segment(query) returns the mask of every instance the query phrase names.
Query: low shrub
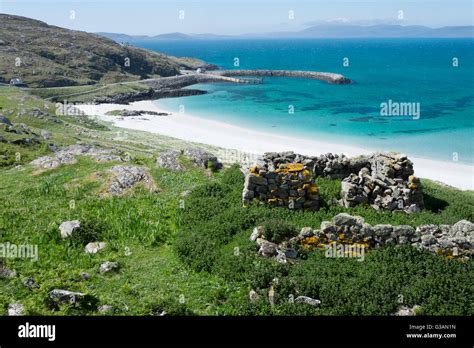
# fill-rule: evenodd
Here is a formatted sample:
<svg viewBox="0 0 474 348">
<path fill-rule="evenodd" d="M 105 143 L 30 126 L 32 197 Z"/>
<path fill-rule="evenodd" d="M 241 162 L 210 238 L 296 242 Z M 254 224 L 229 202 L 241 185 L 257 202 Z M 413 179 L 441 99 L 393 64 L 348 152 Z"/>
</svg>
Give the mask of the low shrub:
<svg viewBox="0 0 474 348">
<path fill-rule="evenodd" d="M 261 224 L 264 228 L 264 235 L 265 239 L 278 244 L 293 237 L 299 233 L 295 227 L 284 220 L 278 219 L 267 219 Z"/>
<path fill-rule="evenodd" d="M 254 289 L 262 296 L 254 303 L 250 303 L 247 294 L 242 300 L 226 304 L 226 312 L 250 315 L 388 315 L 394 313 L 400 305 L 421 305 L 424 313 L 431 315 L 473 315 L 474 308 L 470 302 L 473 293 L 474 275 L 471 261 L 464 263 L 457 260 L 449 260 L 439 255 L 425 251 L 420 251 L 410 246 L 399 246 L 367 251 L 364 262 L 348 258 L 327 258 L 322 251 L 300 253 L 300 257 L 295 264 L 281 264 L 272 259 L 257 255 L 258 245 L 248 240 L 254 226 L 261 225 L 265 226 L 265 238 L 276 243 L 295 236 L 302 227 L 319 228 L 322 220 L 331 220 L 333 216 L 341 212 L 363 216 L 368 223 L 408 224 L 415 227 L 422 224 L 435 224 L 453 223 L 463 219 L 472 219 L 472 213 L 467 207 L 472 206 L 472 194 L 452 190 L 427 182 L 426 187 L 430 207 L 436 208 L 436 212 L 429 210 L 416 214 L 396 213 L 376 211 L 368 206 L 345 208 L 334 204 L 330 199 L 340 189 L 340 180 L 317 179 L 323 199 L 326 203 L 319 212 L 299 212 L 253 204 L 243 209 L 241 199 L 243 175 L 236 165 L 219 174 L 212 182 L 196 188 L 186 199 L 186 207 L 178 212 L 178 231 L 174 247 L 181 259 L 196 270 L 209 272 L 229 280 L 238 282 L 249 289 Z M 288 298 L 303 295 L 321 300 L 322 304 L 317 308 L 302 303 L 291 303 Z M 268 306 L 268 289 L 272 284 L 275 290 L 275 307 Z"/>
<path fill-rule="evenodd" d="M 86 245 L 88 243 L 102 240 L 103 233 L 107 228 L 105 224 L 95 219 L 87 218 L 81 221 L 81 225 L 80 229 L 76 231 L 72 234 L 70 238 L 72 242 L 82 245 Z"/>
<path fill-rule="evenodd" d="M 180 300 L 172 297 L 167 297 L 155 303 L 149 304 L 146 305 L 146 314 L 152 316 L 161 316 L 165 315 L 180 316 L 191 316 L 195 314 L 187 307 L 185 303 L 181 303 Z"/>
</svg>

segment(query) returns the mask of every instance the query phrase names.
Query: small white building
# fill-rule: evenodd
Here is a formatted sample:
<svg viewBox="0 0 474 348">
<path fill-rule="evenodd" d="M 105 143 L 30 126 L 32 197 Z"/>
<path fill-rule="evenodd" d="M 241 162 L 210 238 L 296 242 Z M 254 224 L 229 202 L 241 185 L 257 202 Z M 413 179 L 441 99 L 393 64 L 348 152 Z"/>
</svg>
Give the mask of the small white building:
<svg viewBox="0 0 474 348">
<path fill-rule="evenodd" d="M 205 68 L 198 68 L 196 71 L 196 73 L 200 74 L 201 73 L 205 73 L 206 72 Z"/>
<path fill-rule="evenodd" d="M 19 78 L 15 78 L 10 80 L 10 86 L 20 87 L 24 87 L 28 86 L 23 82 L 23 80 Z"/>
</svg>

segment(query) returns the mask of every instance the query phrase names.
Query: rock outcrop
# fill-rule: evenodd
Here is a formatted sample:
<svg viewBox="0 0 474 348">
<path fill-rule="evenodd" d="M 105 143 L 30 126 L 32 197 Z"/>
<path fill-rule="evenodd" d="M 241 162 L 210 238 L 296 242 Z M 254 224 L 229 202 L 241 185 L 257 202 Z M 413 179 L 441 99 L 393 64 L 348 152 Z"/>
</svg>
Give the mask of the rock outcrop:
<svg viewBox="0 0 474 348">
<path fill-rule="evenodd" d="M 39 288 L 38 284 L 36 284 L 35 278 L 29 277 L 23 281 L 23 285 L 27 288 L 31 290 L 38 288 Z"/>
<path fill-rule="evenodd" d="M 4 124 L 8 126 L 13 126 L 13 125 L 9 119 L 3 115 L 0 114 L 0 124 Z"/>
<path fill-rule="evenodd" d="M 168 116 L 171 114 L 164 112 L 147 111 L 141 110 L 137 110 L 121 109 L 123 110 L 119 110 L 117 116 L 126 117 L 134 117 L 147 115 L 158 116 Z M 108 115 L 110 114 L 115 115 L 113 112 L 111 113 L 105 113 Z"/>
<path fill-rule="evenodd" d="M 183 152 L 183 156 L 184 156 L 192 161 L 192 163 L 198 167 L 207 168 L 215 170 L 221 169 L 222 165 L 219 161 L 216 156 L 209 152 L 198 148 L 186 148 Z"/>
<path fill-rule="evenodd" d="M 38 145 L 42 143 L 42 139 L 41 139 L 39 134 L 23 123 L 12 124 L 9 119 L 1 115 L 0 116 L 0 128 L 6 132 L 4 133 L 9 133 L 13 134 L 13 137 L 8 136 L 9 140 L 2 136 L 1 142 L 8 143 L 16 145 Z M 23 136 L 18 138 L 17 135 Z"/>
<path fill-rule="evenodd" d="M 134 166 L 128 166 L 118 165 L 109 169 L 109 173 L 111 173 L 110 183 L 108 185 L 106 189 L 107 194 L 109 194 L 113 196 L 122 195 L 126 190 L 130 189 L 136 185 L 141 184 L 145 186 L 148 190 L 152 191 L 156 190 L 156 186 L 152 177 L 146 168 Z"/>
<path fill-rule="evenodd" d="M 40 157 L 30 162 L 30 164 L 40 169 L 53 169 L 58 167 L 61 165 L 73 164 L 77 162 L 76 156 L 90 156 L 98 161 L 113 160 L 122 160 L 121 157 L 116 154 L 114 156 L 115 149 L 100 148 L 92 145 L 84 144 L 75 144 L 56 151 L 53 155 Z"/>
<path fill-rule="evenodd" d="M 180 161 L 181 156 L 190 160 L 192 164 L 198 167 L 215 170 L 221 169 L 223 165 L 222 164 L 215 155 L 207 151 L 197 148 L 187 148 L 182 151 L 172 150 L 167 151 L 159 155 L 156 162 L 157 166 L 161 168 L 165 168 L 174 171 L 180 171 L 185 169 L 184 165 Z"/>
<path fill-rule="evenodd" d="M 163 153 L 158 156 L 157 159 L 156 163 L 158 167 L 168 169 L 172 171 L 179 171 L 184 170 L 184 166 L 180 163 L 179 159 L 181 155 L 181 152 L 176 150 L 171 150 Z"/>
<path fill-rule="evenodd" d="M 132 102 L 156 99 L 156 92 L 151 88 L 144 91 L 139 91 L 119 93 L 114 95 L 108 96 L 100 96 L 93 98 L 92 102 L 96 104 L 121 104 L 126 105 Z"/>
</svg>

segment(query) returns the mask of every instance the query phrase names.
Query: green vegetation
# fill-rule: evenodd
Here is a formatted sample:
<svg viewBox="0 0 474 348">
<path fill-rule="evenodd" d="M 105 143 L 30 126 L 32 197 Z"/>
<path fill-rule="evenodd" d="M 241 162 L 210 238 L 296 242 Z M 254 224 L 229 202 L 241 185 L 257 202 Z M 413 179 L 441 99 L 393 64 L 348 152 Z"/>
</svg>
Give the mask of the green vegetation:
<svg viewBox="0 0 474 348">
<path fill-rule="evenodd" d="M 0 168 L 26 164 L 37 157 L 52 154 L 46 144 L 53 143 L 58 146 L 73 144 L 80 140 L 84 143 L 92 143 L 105 147 L 112 147 L 139 157 L 149 157 L 158 152 L 168 149 L 183 148 L 190 144 L 177 139 L 161 136 L 157 136 L 151 133 L 129 130 L 125 131 L 110 125 L 105 125 L 85 116 L 68 116 L 56 115 L 56 107 L 54 103 L 47 101 L 29 93 L 29 90 L 24 90 L 13 87 L 0 87 L 0 114 L 5 116 L 16 125 L 22 123 L 26 124 L 30 130 L 39 136 L 43 128 L 51 133 L 51 138 L 47 141 L 43 140 L 40 144 L 15 145 L 10 143 L 0 142 Z M 6 126 L 0 123 L 0 136 L 9 141 L 22 138 L 31 138 L 32 134 L 17 134 L 6 131 Z M 46 115 L 41 118 L 32 116 L 32 109 L 40 110 Z"/>
<path fill-rule="evenodd" d="M 54 102 L 63 102 L 65 99 L 69 103 L 88 102 L 99 96 L 113 96 L 121 93 L 140 92 L 145 92 L 149 90 L 149 87 L 139 82 L 124 82 L 122 83 L 100 84 L 81 86 L 62 87 L 42 88 L 32 88 L 28 89 L 29 93 Z"/>
<path fill-rule="evenodd" d="M 416 226 L 423 224 L 451 224 L 463 219 L 474 220 L 474 194 L 444 187 L 424 179 L 426 210 L 418 214 L 378 212 L 369 207 L 345 208 L 332 204 L 332 198 L 339 196 L 339 180 L 317 179 L 323 201 L 320 212 L 299 212 L 253 205 L 243 209 L 241 202 L 243 176 L 236 166 L 218 171 L 200 169 L 188 164 L 184 172 L 173 172 L 155 167 L 156 155 L 162 150 L 190 145 L 178 140 L 140 132 L 120 130 L 78 117 L 54 116 L 52 104 L 17 88 L 0 88 L 0 113 L 8 117 L 15 126 L 22 122 L 37 134 L 43 129 L 51 132 L 51 139 L 33 146 L 0 142 L 1 165 L 0 172 L 0 243 L 38 244 L 39 260 L 4 258 L 5 266 L 16 271 L 17 277 L 0 280 L 0 314 L 10 302 L 24 303 L 28 314 L 98 315 L 97 306 L 107 304 L 114 306 L 116 315 L 157 315 L 163 312 L 178 315 L 368 315 L 373 314 L 388 315 L 397 310 L 402 295 L 404 305 L 421 305 L 424 314 L 445 315 L 474 315 L 473 288 L 474 280 L 473 261 L 462 262 L 408 247 L 394 247 L 368 251 L 364 260 L 325 258 L 322 252 L 306 252 L 296 264 L 283 264 L 258 256 L 256 244 L 248 239 L 255 225 L 267 225 L 268 238 L 277 242 L 297 233 L 303 226 L 317 227 L 341 211 L 363 216 L 368 223 L 406 224 Z M 98 163 L 87 157 L 79 157 L 77 163 L 46 171 L 39 171 L 26 164 L 34 158 L 52 153 L 46 145 L 51 142 L 59 146 L 78 142 L 113 147 L 131 155 L 131 164 L 147 167 L 160 190 L 156 194 L 140 188 L 124 196 L 103 198 L 99 196 L 102 185 L 107 181 L 107 170 L 118 162 Z M 65 289 L 87 293 L 90 307 L 64 306 L 55 309 L 47 304 L 47 297 L 51 289 Z M 64 220 L 81 220 L 81 232 L 71 239 L 61 240 L 58 227 Z M 321 299 L 321 308 L 287 302 L 290 295 L 303 295 Z M 107 242 L 107 248 L 94 255 L 84 253 L 84 244 L 96 240 Z M 112 274 L 100 274 L 99 267 L 104 261 L 119 261 L 120 272 Z M 0 126 L 0 136 L 10 140 L 15 136 L 26 137 L 31 135 L 9 133 Z M 275 290 L 275 306 L 269 306 L 267 295 L 271 283 Z M 37 107 L 46 114 L 43 118 L 31 117 L 28 112 Z M 261 298 L 252 304 L 248 298 L 251 288 L 258 292 Z M 23 283 L 30 276 L 38 286 L 29 290 Z M 81 278 L 81 272 L 90 273 L 90 279 Z M 188 189 L 192 192 L 185 197 L 180 194 Z"/>
<path fill-rule="evenodd" d="M 274 285 L 277 296 L 275 307 L 270 308 L 265 298 L 262 304 L 245 307 L 245 314 L 310 314 L 333 315 L 387 315 L 394 312 L 399 305 L 400 294 L 406 305 L 421 305 L 425 314 L 440 315 L 465 315 L 474 313 L 472 261 L 464 263 L 447 259 L 425 251 L 419 251 L 409 246 L 401 246 L 369 251 L 363 263 L 353 259 L 340 259 L 326 258 L 322 251 L 306 253 L 306 259 L 294 265 L 277 263 L 273 260 L 265 259 L 256 255 L 257 245 L 247 239 L 255 225 L 266 225 L 269 239 L 278 242 L 293 235 L 298 230 L 306 226 L 318 228 L 322 220 L 330 220 L 332 216 L 343 211 L 362 216 L 371 223 L 409 224 L 415 227 L 421 224 L 454 222 L 464 219 L 473 220 L 473 194 L 444 188 L 428 181 L 424 180 L 430 208 L 438 213 L 428 210 L 420 214 L 377 212 L 369 207 L 347 209 L 328 203 L 330 196 L 325 196 L 327 207 L 316 213 L 293 212 L 283 209 L 254 206 L 243 208 L 239 205 L 243 176 L 236 180 L 240 173 L 237 168 L 230 168 L 219 182 L 212 182 L 196 189 L 186 200 L 186 208 L 180 211 L 179 219 L 182 230 L 177 236 L 175 247 L 179 256 L 194 269 L 216 274 L 230 281 L 242 282 L 249 288 L 260 289 L 262 299 L 275 278 L 280 280 Z M 322 300 L 322 307 L 315 310 L 312 306 L 288 304 L 289 294 L 310 296 Z M 339 180 L 318 179 L 322 192 L 330 192 L 340 185 Z M 439 211 L 439 205 L 443 201 L 444 210 Z"/>
<path fill-rule="evenodd" d="M 278 244 L 293 237 L 297 235 L 299 231 L 291 225 L 284 220 L 276 218 L 277 219 L 269 219 L 263 222 L 262 225 L 264 228 L 264 235 L 265 239 L 274 243 Z"/>
</svg>

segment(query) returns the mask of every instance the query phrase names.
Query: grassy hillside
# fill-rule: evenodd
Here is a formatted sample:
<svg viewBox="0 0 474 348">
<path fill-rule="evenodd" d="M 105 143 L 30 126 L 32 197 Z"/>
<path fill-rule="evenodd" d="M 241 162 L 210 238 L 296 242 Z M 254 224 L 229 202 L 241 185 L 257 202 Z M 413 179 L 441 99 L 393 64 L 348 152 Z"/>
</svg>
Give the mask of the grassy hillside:
<svg viewBox="0 0 474 348">
<path fill-rule="evenodd" d="M 65 99 L 69 103 L 79 103 L 93 100 L 95 97 L 112 96 L 122 93 L 129 93 L 144 92 L 148 91 L 151 87 L 139 82 L 121 82 L 119 83 L 115 83 L 100 85 L 92 85 L 76 86 L 62 87 L 40 88 L 31 88 L 28 90 L 30 94 L 36 95 L 53 102 L 64 102 Z"/>
<path fill-rule="evenodd" d="M 130 46 L 122 46 L 111 40 L 101 36 L 84 32 L 70 30 L 49 25 L 43 22 L 23 17 L 4 14 L 0 14 L 0 82 L 8 82 L 13 78 L 21 77 L 30 87 L 50 87 L 83 85 L 99 83 L 109 83 L 123 81 L 132 81 L 153 76 L 173 76 L 179 73 L 180 66 L 193 69 L 206 64 L 202 61 L 190 58 L 178 58 Z"/>
<path fill-rule="evenodd" d="M 99 146 L 108 147 L 113 147 L 140 157 L 152 156 L 158 152 L 173 148 L 183 148 L 190 143 L 171 138 L 138 131 L 128 130 L 128 131 L 108 125 L 100 124 L 85 116 L 57 116 L 55 103 L 51 102 L 24 90 L 12 87 L 0 87 L 0 114 L 6 116 L 17 128 L 20 123 L 27 125 L 28 129 L 38 135 L 41 144 L 15 144 L 0 142 L 0 168 L 7 169 L 19 165 L 24 165 L 40 155 L 53 154 L 47 147 L 50 142 L 58 146 L 70 145 L 80 141 L 84 143 L 93 143 Z M 85 86 L 83 87 L 76 87 L 52 89 L 38 89 L 33 92 L 42 91 L 47 95 L 59 93 L 59 95 L 81 92 L 91 87 Z M 4 125 L 0 123 L 0 136 L 9 141 L 17 139 L 32 138 L 33 134 L 17 134 L 13 132 L 7 132 Z M 51 138 L 47 141 L 39 136 L 42 129 L 51 132 Z M 41 118 L 32 116 L 35 109 L 45 114 Z M 20 153 L 19 160 L 14 159 L 16 153 Z M 74 99 L 68 95 L 68 102 Z M 135 88 L 140 89 L 141 85 L 137 84 Z M 216 148 L 203 146 L 212 149 Z"/>
<path fill-rule="evenodd" d="M 4 266 L 17 272 L 16 277 L 0 280 L 0 314 L 4 313 L 9 303 L 22 302 L 28 314 L 76 314 L 98 315 L 97 306 L 112 305 L 117 315 L 157 315 L 164 311 L 168 314 L 227 315 L 367 315 L 372 314 L 389 315 L 397 309 L 401 295 L 406 306 L 421 305 L 423 314 L 446 315 L 474 315 L 474 274 L 472 260 L 464 262 L 408 247 L 393 247 L 369 251 L 365 260 L 325 258 L 321 252 L 308 253 L 302 261 L 292 266 L 257 256 L 255 243 L 248 240 L 253 227 L 266 221 L 283 222 L 296 229 L 306 226 L 316 227 L 341 211 L 363 216 L 367 222 L 417 225 L 432 223 L 453 223 L 461 219 L 474 220 L 474 193 L 447 188 L 423 179 L 427 209 L 419 214 L 377 212 L 369 207 L 345 208 L 331 204 L 331 199 L 339 195 L 340 181 L 317 179 L 324 205 L 320 212 L 298 212 L 260 206 L 241 207 L 241 195 L 243 176 L 235 166 L 214 173 L 185 163 L 187 170 L 173 173 L 155 166 L 156 157 L 163 150 L 191 145 L 175 139 L 134 131 L 125 131 L 81 117 L 55 116 L 50 103 L 16 88 L 0 87 L 0 113 L 8 117 L 16 129 L 23 122 L 31 134 L 13 133 L 0 126 L 0 136 L 10 141 L 30 137 L 46 129 L 52 137 L 34 144 L 0 142 L 0 243 L 38 244 L 39 258 L 37 263 L 26 259 L 4 258 Z M 90 157 L 79 157 L 78 162 L 49 170 L 39 170 L 27 164 L 35 157 L 52 153 L 47 144 L 66 145 L 78 142 L 114 148 L 130 156 L 130 164 L 147 168 L 159 189 L 154 193 L 140 187 L 122 196 L 104 197 L 100 195 L 108 176 L 108 169 L 118 162 L 98 163 Z M 107 248 L 93 256 L 84 252 L 85 239 L 62 240 L 57 227 L 64 221 L 78 219 L 85 227 L 84 233 L 106 242 Z M 87 308 L 72 306 L 50 307 L 47 300 L 50 291 L 57 288 L 86 293 L 94 299 L 94 306 Z M 302 294 L 321 299 L 321 308 L 288 304 L 289 294 Z M 98 270 L 103 261 L 119 261 L 120 269 L 118 273 L 102 274 Z M 269 305 L 266 295 L 273 278 L 277 278 L 275 306 Z M 251 288 L 259 293 L 260 299 L 253 303 L 248 299 Z M 31 116 L 35 107 L 44 113 L 42 118 Z M 36 285 L 30 289 L 24 284 L 31 277 Z M 81 271 L 90 274 L 89 280 L 82 277 Z M 181 193 L 191 190 L 185 198 Z"/>
</svg>

